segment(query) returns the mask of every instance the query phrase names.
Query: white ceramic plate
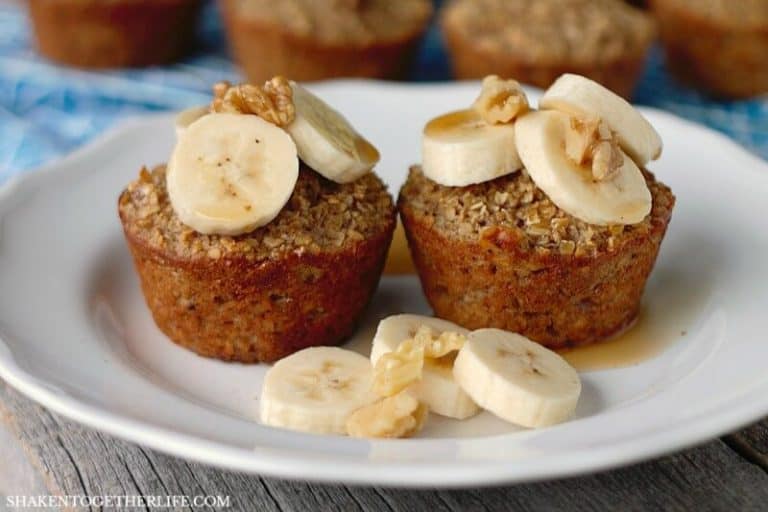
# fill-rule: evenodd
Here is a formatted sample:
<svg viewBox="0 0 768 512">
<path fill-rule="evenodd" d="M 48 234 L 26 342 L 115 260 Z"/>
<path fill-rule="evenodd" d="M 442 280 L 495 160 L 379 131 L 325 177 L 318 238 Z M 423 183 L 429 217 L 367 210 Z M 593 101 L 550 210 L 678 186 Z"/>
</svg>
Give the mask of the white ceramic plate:
<svg viewBox="0 0 768 512">
<path fill-rule="evenodd" d="M 768 232 L 765 228 L 768 166 L 718 134 L 658 111 L 646 112 L 666 140 L 665 156 L 650 168 L 675 191 L 679 201 L 645 298 L 647 332 L 675 332 L 675 341 L 663 354 L 634 367 L 583 373 L 584 392 L 573 421 L 538 431 L 521 431 L 486 414 L 465 422 L 433 419 L 419 439 L 374 442 L 303 434 L 265 427 L 253 420 L 265 367 L 228 364 L 200 358 L 170 343 L 155 327 L 141 297 L 116 214 L 116 196 L 142 165 L 164 162 L 174 142 L 171 115 L 134 120 L 72 156 L 4 187 L 0 194 L 0 377 L 38 402 L 74 420 L 161 451 L 223 467 L 290 478 L 386 485 L 427 486 L 479 485 L 546 478 L 597 470 L 648 458 L 712 438 L 768 414 L 768 345 L 765 333 L 765 310 L 768 305 Z M 409 164 L 419 159 L 419 130 L 431 116 L 468 104 L 478 89 L 475 84 L 410 86 L 364 82 L 337 82 L 316 86 L 316 90 L 350 117 L 383 151 L 379 172 L 396 191 Z M 366 324 L 350 344 L 365 353 L 376 319 L 394 312 L 429 312 L 414 276 L 384 278 Z"/>
</svg>

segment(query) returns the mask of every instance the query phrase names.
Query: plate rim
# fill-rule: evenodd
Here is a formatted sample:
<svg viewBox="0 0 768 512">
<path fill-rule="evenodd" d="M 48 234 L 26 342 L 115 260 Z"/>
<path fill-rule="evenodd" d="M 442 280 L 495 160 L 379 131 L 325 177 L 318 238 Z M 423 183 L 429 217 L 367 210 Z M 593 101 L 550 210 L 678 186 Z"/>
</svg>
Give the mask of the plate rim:
<svg viewBox="0 0 768 512">
<path fill-rule="evenodd" d="M 768 414 L 768 393 L 762 402 L 739 401 L 723 413 L 703 419 L 689 419 L 664 430 L 645 435 L 641 442 L 591 450 L 587 458 L 580 452 L 572 452 L 568 458 L 558 459 L 522 472 L 509 462 L 480 460 L 460 463 L 448 468 L 444 463 L 410 461 L 401 462 L 342 459 L 328 454 L 313 454 L 311 471 L 306 468 L 307 455 L 259 445 L 254 438 L 254 450 L 248 450 L 186 434 L 102 409 L 46 383 L 17 364 L 9 345 L 0 331 L 0 377 L 10 386 L 37 403 L 69 419 L 108 434 L 172 455 L 221 468 L 278 477 L 330 483 L 334 482 L 405 487 L 430 487 L 449 488 L 517 483 L 564 477 L 609 469 L 650 459 L 695 445 L 741 427 Z M 86 162 L 91 154 L 149 123 L 169 120 L 175 114 L 166 112 L 125 118 L 103 134 L 64 157 L 37 168 L 12 175 L 0 187 L 0 205 L 8 200 L 21 187 L 44 181 L 50 176 L 80 162 Z M 768 169 L 768 163 L 724 135 L 704 126 L 657 109 L 642 108 L 716 140 L 753 164 Z M 387 82 L 356 80 L 335 80 L 316 84 L 319 88 L 337 85 L 373 88 L 407 89 L 454 88 L 475 82 L 406 85 Z M 759 386 L 743 396 L 756 395 Z M 409 441 L 387 441 L 395 444 Z"/>
</svg>

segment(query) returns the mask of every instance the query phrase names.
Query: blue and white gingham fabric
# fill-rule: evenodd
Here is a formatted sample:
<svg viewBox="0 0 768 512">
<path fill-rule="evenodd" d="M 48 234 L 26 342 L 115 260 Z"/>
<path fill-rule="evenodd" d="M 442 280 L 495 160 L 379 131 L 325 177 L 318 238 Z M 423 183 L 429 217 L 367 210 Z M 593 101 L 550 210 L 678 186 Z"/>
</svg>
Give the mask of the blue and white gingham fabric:
<svg viewBox="0 0 768 512">
<path fill-rule="evenodd" d="M 196 55 L 175 66 L 151 69 L 94 73 L 53 66 L 35 54 L 23 9 L 11 0 L 0 0 L 0 183 L 13 174 L 31 169 L 65 154 L 103 132 L 121 118 L 142 113 L 181 108 L 206 102 L 213 82 L 222 79 L 237 80 L 236 71 L 227 58 L 217 12 L 213 5 L 208 6 L 201 29 L 199 50 Z M 764 158 L 768 158 L 768 98 L 735 102 L 717 102 L 678 84 L 665 72 L 661 52 L 656 50 L 651 57 L 648 69 L 637 92 L 636 102 L 667 110 L 722 131 Z M 424 43 L 411 75 L 412 80 L 442 80 L 448 78 L 448 67 L 437 30 L 433 27 Z"/>
</svg>

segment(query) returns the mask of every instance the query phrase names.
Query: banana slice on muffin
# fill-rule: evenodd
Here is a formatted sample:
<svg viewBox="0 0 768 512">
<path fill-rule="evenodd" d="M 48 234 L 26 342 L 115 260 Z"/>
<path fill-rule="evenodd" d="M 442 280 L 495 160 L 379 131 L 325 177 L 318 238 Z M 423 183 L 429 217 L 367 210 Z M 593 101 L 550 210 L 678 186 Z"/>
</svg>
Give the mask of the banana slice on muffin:
<svg viewBox="0 0 768 512">
<path fill-rule="evenodd" d="M 202 117 L 190 125 L 181 136 L 170 158 L 167 173 L 167 187 L 170 200 L 181 221 L 203 234 L 236 235 L 249 232 L 270 222 L 277 216 L 292 194 L 298 178 L 299 163 L 295 143 L 285 131 L 257 116 L 222 113 L 213 113 Z"/>
<path fill-rule="evenodd" d="M 527 95 L 515 80 L 503 80 L 497 76 L 488 76 L 483 82 L 482 90 L 471 109 L 449 113 L 431 120 L 424 128 L 422 142 L 422 164 L 425 175 L 439 184 L 447 186 L 465 186 L 483 182 L 518 171 L 522 165 L 516 146 L 514 126 L 510 123 L 529 110 Z"/>
<path fill-rule="evenodd" d="M 661 156 L 663 145 L 660 135 L 642 114 L 623 98 L 596 82 L 585 77 L 572 74 L 566 74 L 559 77 L 544 94 L 539 103 L 540 108 L 544 110 L 558 110 L 581 118 L 600 118 L 617 134 L 620 146 L 640 167 Z"/>
<path fill-rule="evenodd" d="M 285 127 L 297 145 L 299 156 L 304 162 L 325 177 L 338 183 L 350 183 L 371 170 L 380 160 L 379 152 L 371 143 L 358 133 L 344 117 L 316 96 L 301 86 L 292 82 L 293 98 L 296 112 L 294 121 Z"/>
<path fill-rule="evenodd" d="M 422 148 L 423 168 L 426 175 L 435 181 L 446 186 L 465 186 L 490 180 L 519 170 L 522 165 L 516 148 L 514 127 L 506 124 L 496 125 L 487 123 L 478 113 L 472 110 L 466 110 L 450 113 L 433 119 L 426 126 L 423 133 Z"/>
<path fill-rule="evenodd" d="M 651 210 L 652 198 L 644 177 L 639 169 L 610 138 L 600 139 L 596 128 L 592 129 L 594 134 L 586 133 L 591 128 L 581 129 L 570 115 L 556 111 L 538 111 L 518 120 L 516 130 L 518 150 L 529 174 L 538 187 L 543 190 L 552 201 L 568 213 L 589 223 L 599 225 L 622 224 L 634 224 L 642 221 Z"/>
</svg>

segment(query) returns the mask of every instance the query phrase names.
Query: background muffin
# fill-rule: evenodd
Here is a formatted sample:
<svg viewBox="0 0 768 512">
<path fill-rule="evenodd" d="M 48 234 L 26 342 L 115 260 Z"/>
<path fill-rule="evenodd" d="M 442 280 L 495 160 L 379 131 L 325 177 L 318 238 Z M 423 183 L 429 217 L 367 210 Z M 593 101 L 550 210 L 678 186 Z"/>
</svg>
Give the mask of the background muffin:
<svg viewBox="0 0 768 512">
<path fill-rule="evenodd" d="M 181 223 L 171 206 L 165 184 L 165 167 L 158 167 L 150 173 L 145 170 L 119 197 L 119 213 L 147 303 L 158 326 L 173 341 L 204 356 L 243 362 L 273 361 L 307 346 L 338 344 L 351 334 L 359 316 L 369 301 L 378 283 L 395 224 L 395 212 L 391 199 L 380 179 L 371 172 L 349 184 L 339 186 L 304 166 L 289 202 L 272 222 L 250 233 L 234 237 L 200 234 Z"/>
<path fill-rule="evenodd" d="M 282 0 L 278 2 L 270 0 L 220 0 L 220 4 L 232 52 L 251 82 L 261 82 L 278 73 L 296 80 L 314 80 L 339 76 L 384 78 L 396 78 L 402 76 L 407 70 L 417 44 L 427 27 L 432 11 L 430 0 Z"/>
<path fill-rule="evenodd" d="M 694 87 L 716 95 L 728 97 L 746 97 L 768 92 L 768 0 L 653 0 L 651 4 L 659 22 L 661 34 L 670 67 L 676 75 Z"/>
<path fill-rule="evenodd" d="M 646 173 L 646 178 L 653 200 L 652 213 L 639 224 L 623 226 L 594 226 L 574 218 L 554 205 L 534 183 L 525 170 L 480 184 L 463 187 L 445 187 L 426 178 L 418 167 L 413 167 L 401 191 L 398 204 L 412 255 L 426 295 L 437 316 L 471 329 L 494 327 L 520 333 L 546 346 L 553 348 L 586 344 L 603 339 L 626 328 L 637 316 L 646 280 L 652 269 L 674 205 L 674 197 L 668 188 Z"/>
<path fill-rule="evenodd" d="M 57 62 L 74 66 L 92 68 L 149 66 L 168 63 L 178 59 L 191 49 L 194 39 L 195 27 L 201 5 L 200 0 L 30 0 L 28 4 L 38 49 L 43 55 Z"/>
<path fill-rule="evenodd" d="M 447 5 L 441 17 L 441 25 L 456 77 L 461 78 L 478 78 L 491 74 L 515 78 L 521 82 L 547 88 L 559 75 L 568 72 L 575 73 L 592 78 L 625 97 L 630 96 L 643 68 L 647 52 L 655 37 L 655 28 L 651 17 L 619 0 L 455 0 Z"/>
</svg>

